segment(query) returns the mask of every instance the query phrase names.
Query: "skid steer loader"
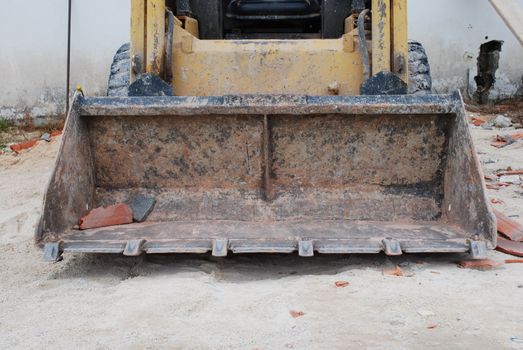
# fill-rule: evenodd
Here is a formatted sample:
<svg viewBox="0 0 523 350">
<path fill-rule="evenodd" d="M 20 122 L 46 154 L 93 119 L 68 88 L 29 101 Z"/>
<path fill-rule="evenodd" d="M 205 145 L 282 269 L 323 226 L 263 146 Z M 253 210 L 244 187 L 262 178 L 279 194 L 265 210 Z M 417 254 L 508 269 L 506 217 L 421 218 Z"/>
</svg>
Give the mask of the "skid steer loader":
<svg viewBox="0 0 523 350">
<path fill-rule="evenodd" d="M 496 244 L 495 220 L 485 196 L 483 178 L 465 118 L 461 95 L 431 95 L 428 63 L 420 44 L 407 42 L 407 0 L 132 0 L 131 43 L 122 47 L 114 58 L 109 85 L 109 98 L 75 96 L 67 118 L 58 159 L 45 196 L 43 213 L 35 236 L 47 260 L 58 261 L 64 253 L 115 253 L 133 256 L 145 253 L 212 253 L 215 257 L 235 253 L 294 253 L 307 257 L 320 253 L 372 253 L 469 252 L 473 258 L 483 258 Z M 129 202 L 136 195 L 154 199 L 155 204 L 145 221 L 81 230 L 77 222 L 94 208 Z"/>
</svg>

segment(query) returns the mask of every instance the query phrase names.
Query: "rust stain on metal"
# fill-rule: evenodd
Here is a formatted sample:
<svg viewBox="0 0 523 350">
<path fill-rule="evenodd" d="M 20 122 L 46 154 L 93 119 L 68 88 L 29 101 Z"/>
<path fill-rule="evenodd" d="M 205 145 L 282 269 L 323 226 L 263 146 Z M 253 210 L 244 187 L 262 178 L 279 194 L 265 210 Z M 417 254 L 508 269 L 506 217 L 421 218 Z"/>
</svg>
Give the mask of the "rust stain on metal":
<svg viewBox="0 0 523 350">
<path fill-rule="evenodd" d="M 271 142 L 270 138 L 271 138 L 270 134 L 269 117 L 266 115 L 264 115 L 263 120 L 264 127 L 263 134 L 263 143 L 264 165 L 264 191 L 266 200 L 271 201 L 274 195 L 272 185 L 272 177 L 271 179 L 272 168 L 270 142 Z"/>
</svg>

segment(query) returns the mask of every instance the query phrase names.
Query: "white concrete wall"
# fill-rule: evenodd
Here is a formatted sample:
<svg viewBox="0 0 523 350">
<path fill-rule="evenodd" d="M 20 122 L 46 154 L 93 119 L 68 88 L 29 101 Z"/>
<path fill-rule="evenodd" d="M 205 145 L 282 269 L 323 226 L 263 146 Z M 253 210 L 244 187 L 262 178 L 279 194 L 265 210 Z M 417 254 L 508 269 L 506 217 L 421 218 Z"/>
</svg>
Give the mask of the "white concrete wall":
<svg viewBox="0 0 523 350">
<path fill-rule="evenodd" d="M 65 92 L 67 0 L 0 0 L 0 117 L 19 118 L 25 115 L 34 116 L 58 115 L 63 113 Z M 426 46 L 431 64 L 436 92 L 446 92 L 457 88 L 473 90 L 475 86 L 472 79 L 476 72 L 476 60 L 480 44 L 489 40 L 505 40 L 497 80 L 493 95 L 499 97 L 514 95 L 521 84 L 523 72 L 523 50 L 490 5 L 487 0 L 409 0 L 410 37 L 421 42 Z M 80 83 L 88 95 L 100 95 L 105 93 L 110 63 L 115 50 L 129 39 L 130 0 L 73 0 L 72 88 Z M 467 83 L 468 71 L 471 79 Z"/>
<path fill-rule="evenodd" d="M 0 117 L 19 118 L 25 115 L 34 116 L 60 115 L 64 113 L 66 78 L 67 12 L 67 0 L 0 0 Z M 73 90 L 79 83 L 88 94 L 103 94 L 106 89 L 110 65 L 116 49 L 123 43 L 129 41 L 130 0 L 72 0 L 72 44 L 71 85 Z"/>
<path fill-rule="evenodd" d="M 468 90 L 472 93 L 476 87 L 473 77 L 477 74 L 476 61 L 479 52 L 479 47 L 482 43 L 492 40 L 504 40 L 496 84 L 491 93 L 492 98 L 508 97 L 516 94 L 522 82 L 523 72 L 523 48 L 506 26 L 487 0 L 409 0 L 409 32 L 411 39 L 421 41 L 426 48 L 431 66 L 435 92 L 444 92 L 457 89 Z M 470 77 L 467 83 L 467 71 Z M 522 7 L 523 0 L 518 0 Z"/>
</svg>

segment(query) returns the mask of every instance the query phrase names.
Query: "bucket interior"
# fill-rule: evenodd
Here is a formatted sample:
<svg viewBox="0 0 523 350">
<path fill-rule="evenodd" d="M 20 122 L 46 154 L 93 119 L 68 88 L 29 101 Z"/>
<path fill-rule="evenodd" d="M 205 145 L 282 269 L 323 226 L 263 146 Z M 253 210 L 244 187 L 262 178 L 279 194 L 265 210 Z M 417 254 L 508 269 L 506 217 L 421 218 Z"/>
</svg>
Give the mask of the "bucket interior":
<svg viewBox="0 0 523 350">
<path fill-rule="evenodd" d="M 445 115 L 399 115 L 359 116 L 339 115 L 247 115 L 135 116 L 100 116 L 89 118 L 90 147 L 93 160 L 96 191 L 95 206 L 125 202 L 133 193 L 149 193 L 158 200 L 149 221 L 232 220 L 239 221 L 277 221 L 311 219 L 319 220 L 432 221 L 442 218 L 443 176 L 446 160 L 445 154 L 452 117 Z"/>
</svg>

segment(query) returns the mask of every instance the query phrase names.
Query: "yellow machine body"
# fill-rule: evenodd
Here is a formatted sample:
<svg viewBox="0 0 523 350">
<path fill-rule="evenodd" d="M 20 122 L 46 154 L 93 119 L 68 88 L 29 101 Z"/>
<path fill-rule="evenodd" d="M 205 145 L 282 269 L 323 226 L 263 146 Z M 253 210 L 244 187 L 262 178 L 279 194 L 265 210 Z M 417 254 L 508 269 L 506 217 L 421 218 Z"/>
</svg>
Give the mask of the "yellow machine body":
<svg viewBox="0 0 523 350">
<path fill-rule="evenodd" d="M 143 62 L 131 72 L 131 82 L 138 74 L 151 73 L 164 77 L 168 65 L 173 74 L 172 84 L 175 96 L 215 96 L 227 94 L 298 94 L 321 95 L 358 95 L 363 79 L 363 68 L 354 15 L 348 17 L 345 22 L 345 33 L 340 39 L 296 39 L 202 40 L 198 38 L 198 21 L 189 17 L 175 18 L 172 45 L 168 45 L 166 35 L 165 0 L 132 0 L 131 41 L 131 56 L 135 62 Z M 369 49 L 372 53 L 372 73 L 376 74 L 381 71 L 392 72 L 408 84 L 407 0 L 373 0 L 373 8 L 380 8 L 372 14 L 372 30 L 368 34 Z M 167 56 L 165 51 L 172 47 L 172 53 Z"/>
</svg>

